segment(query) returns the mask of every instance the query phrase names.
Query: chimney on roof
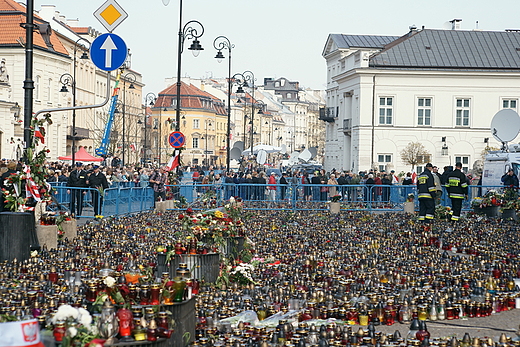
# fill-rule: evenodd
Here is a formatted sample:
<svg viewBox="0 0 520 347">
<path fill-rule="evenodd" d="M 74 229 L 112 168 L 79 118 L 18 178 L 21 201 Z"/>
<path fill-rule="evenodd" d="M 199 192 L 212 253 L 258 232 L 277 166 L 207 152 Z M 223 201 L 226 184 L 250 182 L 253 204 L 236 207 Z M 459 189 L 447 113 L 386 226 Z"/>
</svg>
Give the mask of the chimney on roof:
<svg viewBox="0 0 520 347">
<path fill-rule="evenodd" d="M 410 32 L 414 32 L 417 31 L 417 27 L 414 25 L 413 25 L 409 26 L 409 28 Z"/>
<path fill-rule="evenodd" d="M 461 25 L 462 19 L 454 19 L 450 21 L 451 25 L 452 23 L 451 30 L 459 30 L 461 29 Z"/>
</svg>

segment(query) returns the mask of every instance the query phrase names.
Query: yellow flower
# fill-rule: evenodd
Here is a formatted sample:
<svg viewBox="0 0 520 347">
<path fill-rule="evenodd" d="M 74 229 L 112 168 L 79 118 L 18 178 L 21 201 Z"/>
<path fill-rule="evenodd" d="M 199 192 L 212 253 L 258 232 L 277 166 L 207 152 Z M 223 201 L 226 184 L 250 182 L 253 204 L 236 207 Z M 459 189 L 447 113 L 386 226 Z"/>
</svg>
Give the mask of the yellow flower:
<svg viewBox="0 0 520 347">
<path fill-rule="evenodd" d="M 216 210 L 218 211 L 215 211 L 214 216 L 215 214 L 215 217 L 219 218 L 223 218 L 224 216 L 224 214 L 220 211 Z"/>
<path fill-rule="evenodd" d="M 105 217 L 101 215 L 95 215 L 95 218 L 98 219 L 102 219 Z"/>
</svg>

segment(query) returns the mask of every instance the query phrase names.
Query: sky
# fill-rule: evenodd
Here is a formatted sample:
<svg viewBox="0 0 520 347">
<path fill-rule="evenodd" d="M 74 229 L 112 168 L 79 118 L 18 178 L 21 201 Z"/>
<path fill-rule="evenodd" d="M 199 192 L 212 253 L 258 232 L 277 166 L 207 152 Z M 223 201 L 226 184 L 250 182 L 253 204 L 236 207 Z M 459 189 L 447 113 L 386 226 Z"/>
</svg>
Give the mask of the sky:
<svg viewBox="0 0 520 347">
<path fill-rule="evenodd" d="M 211 77 L 220 78 L 227 77 L 228 70 L 227 49 L 223 52 L 227 59 L 219 64 L 215 58 L 217 51 L 213 45 L 215 38 L 222 35 L 227 37 L 234 46 L 232 50 L 232 74 L 253 71 L 257 84 L 262 84 L 265 77 L 279 78 L 284 77 L 292 81 L 299 81 L 301 87 L 326 90 L 326 65 L 322 53 L 328 34 L 404 35 L 412 25 L 433 29 L 442 29 L 447 22 L 455 18 L 462 19 L 462 29 L 470 30 L 474 29 L 491 30 L 520 29 L 520 0 L 496 0 L 492 2 L 481 0 L 382 0 L 360 1 L 334 0 L 183 0 L 183 25 L 190 20 L 197 20 L 204 25 L 204 33 L 200 40 L 204 50 L 195 58 L 188 49 L 192 40 L 186 41 L 182 58 L 182 76 L 197 78 Z M 179 0 L 170 0 L 166 7 L 161 0 L 116 0 L 129 15 L 113 32 L 121 36 L 131 50 L 132 69 L 142 74 L 144 83 L 143 96 L 148 92 L 158 93 L 166 87 L 165 78 L 177 77 L 177 46 L 179 26 Z M 90 26 L 103 33 L 107 31 L 92 14 L 106 1 L 102 0 L 34 0 L 35 9 L 39 10 L 41 5 L 53 4 L 61 14 L 70 19 L 79 19 L 79 26 Z"/>
</svg>

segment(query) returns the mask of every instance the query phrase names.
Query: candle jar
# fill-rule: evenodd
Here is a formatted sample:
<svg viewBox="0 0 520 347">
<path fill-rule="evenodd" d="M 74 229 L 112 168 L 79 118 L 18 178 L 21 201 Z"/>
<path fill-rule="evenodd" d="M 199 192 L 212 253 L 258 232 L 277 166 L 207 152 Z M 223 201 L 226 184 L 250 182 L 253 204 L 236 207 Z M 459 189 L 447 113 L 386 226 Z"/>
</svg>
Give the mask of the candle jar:
<svg viewBox="0 0 520 347">
<path fill-rule="evenodd" d="M 160 285 L 158 284 L 153 284 L 151 285 L 150 294 L 150 299 L 149 304 L 152 305 L 159 305 L 160 303 Z"/>
<path fill-rule="evenodd" d="M 173 299 L 174 302 L 182 302 L 184 299 L 184 291 L 186 286 L 186 282 L 179 277 L 175 277 L 172 285 Z"/>
<path fill-rule="evenodd" d="M 87 301 L 91 302 L 95 302 L 95 301 L 97 297 L 97 287 L 96 283 L 91 282 L 88 284 L 88 288 L 86 293 L 86 297 Z"/>
<path fill-rule="evenodd" d="M 136 342 L 137 341 L 145 341 L 147 337 L 146 333 L 146 329 L 145 329 L 142 327 L 140 318 L 134 318 L 134 329 L 132 330 L 132 334 Z"/>
<path fill-rule="evenodd" d="M 148 327 L 146 335 L 147 335 L 147 341 L 157 341 L 157 325 L 155 321 L 156 320 L 151 320 Z"/>
<path fill-rule="evenodd" d="M 446 318 L 447 320 L 451 320 L 455 319 L 455 308 L 450 306 L 446 308 Z"/>
<path fill-rule="evenodd" d="M 418 307 L 418 319 L 424 321 L 428 319 L 428 315 L 427 308 L 425 305 L 422 305 Z"/>
<path fill-rule="evenodd" d="M 167 313 L 162 311 L 158 313 L 157 324 L 158 328 L 169 329 L 169 327 Z"/>
<path fill-rule="evenodd" d="M 54 338 L 56 342 L 62 342 L 66 332 L 65 322 L 58 322 L 54 328 L 53 333 Z"/>
<path fill-rule="evenodd" d="M 119 320 L 119 335 L 122 337 L 118 340 L 121 342 L 129 342 L 134 341 L 132 334 L 132 330 L 133 316 L 131 311 L 125 308 L 120 308 L 117 313 L 117 316 Z"/>
<path fill-rule="evenodd" d="M 148 284 L 144 284 L 141 286 L 140 295 L 140 304 L 143 305 L 147 305 L 149 304 L 150 288 Z"/>
<path fill-rule="evenodd" d="M 48 275 L 48 280 L 52 283 L 54 284 L 57 283 L 59 277 L 55 267 L 52 267 L 50 273 Z"/>
</svg>

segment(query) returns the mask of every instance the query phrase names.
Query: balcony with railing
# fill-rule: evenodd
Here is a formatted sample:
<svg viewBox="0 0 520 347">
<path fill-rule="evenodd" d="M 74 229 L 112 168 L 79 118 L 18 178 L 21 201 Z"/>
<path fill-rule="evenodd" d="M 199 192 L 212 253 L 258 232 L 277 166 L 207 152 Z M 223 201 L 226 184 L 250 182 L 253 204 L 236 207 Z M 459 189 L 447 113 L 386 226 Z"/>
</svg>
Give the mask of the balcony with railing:
<svg viewBox="0 0 520 347">
<path fill-rule="evenodd" d="M 333 107 L 327 107 L 325 108 L 320 108 L 319 113 L 319 120 L 321 120 L 327 122 L 334 122 L 337 115 L 336 116 L 335 108 Z"/>
<path fill-rule="evenodd" d="M 78 127 L 75 128 L 76 134 L 75 136 L 76 140 L 84 139 L 88 139 L 90 134 L 89 133 L 89 129 Z M 73 132 L 73 128 L 74 127 L 70 126 L 68 128 L 67 138 L 71 140 L 74 135 Z"/>
</svg>

